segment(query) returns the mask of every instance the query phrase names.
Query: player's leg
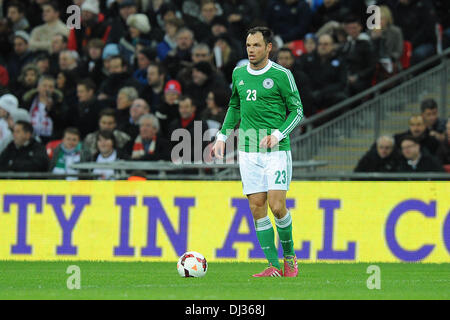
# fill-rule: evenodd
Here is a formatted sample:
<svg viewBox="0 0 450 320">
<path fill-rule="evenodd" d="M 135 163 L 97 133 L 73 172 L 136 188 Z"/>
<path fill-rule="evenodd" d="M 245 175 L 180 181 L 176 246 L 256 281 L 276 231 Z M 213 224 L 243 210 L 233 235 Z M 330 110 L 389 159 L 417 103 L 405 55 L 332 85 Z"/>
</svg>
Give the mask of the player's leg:
<svg viewBox="0 0 450 320">
<path fill-rule="evenodd" d="M 253 217 L 258 240 L 265 255 L 271 266 L 259 274 L 253 275 L 256 277 L 283 276 L 281 271 L 274 240 L 275 238 L 273 226 L 267 214 L 267 178 L 265 174 L 261 156 L 257 153 L 248 153 L 239 151 L 239 165 L 243 187 L 243 192 L 248 198 L 250 207 Z"/>
<path fill-rule="evenodd" d="M 286 207 L 286 197 L 287 191 L 281 190 L 269 190 L 268 194 L 268 198 L 269 206 L 271 210 L 275 217 L 275 222 L 277 230 L 283 249 L 284 257 L 289 256 L 294 256 L 295 254 L 293 246 L 292 229 L 292 218 L 290 213 Z"/>
<path fill-rule="evenodd" d="M 269 180 L 268 203 L 271 210 L 274 215 L 276 227 L 283 250 L 285 271 L 284 272 L 284 276 L 294 277 L 298 274 L 297 260 L 295 255 L 293 238 L 292 233 L 292 218 L 290 213 L 286 207 L 286 197 L 292 176 L 292 159 L 289 151 L 279 151 L 270 155 L 270 162 L 273 164 L 269 173 Z"/>
<path fill-rule="evenodd" d="M 256 193 L 247 195 L 249 201 L 249 205 L 253 216 L 257 237 L 261 247 L 269 264 L 278 269 L 281 268 L 278 257 L 277 249 L 275 245 L 275 235 L 273 226 L 267 213 L 267 193 Z"/>
</svg>

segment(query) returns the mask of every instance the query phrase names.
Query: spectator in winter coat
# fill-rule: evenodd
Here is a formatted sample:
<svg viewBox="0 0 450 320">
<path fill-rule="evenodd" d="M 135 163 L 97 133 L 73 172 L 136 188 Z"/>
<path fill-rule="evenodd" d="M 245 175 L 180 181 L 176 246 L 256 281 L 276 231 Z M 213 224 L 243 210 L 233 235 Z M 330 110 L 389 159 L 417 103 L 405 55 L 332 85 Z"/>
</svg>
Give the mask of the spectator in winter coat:
<svg viewBox="0 0 450 320">
<path fill-rule="evenodd" d="M 81 29 L 72 28 L 70 32 L 68 42 L 68 49 L 77 51 L 81 54 L 83 49 L 85 48 L 89 40 L 96 38 L 102 39 L 105 43 L 108 38 L 111 27 L 105 20 L 105 17 L 100 12 L 99 5 L 97 0 L 85 0 L 81 6 Z"/>
<path fill-rule="evenodd" d="M 370 149 L 359 161 L 354 171 L 357 172 L 396 172 L 400 161 L 400 158 L 397 152 L 395 152 L 395 142 L 392 136 L 382 136 L 377 139 L 375 146 Z"/>
<path fill-rule="evenodd" d="M 9 171 L 18 172 L 43 172 L 47 171 L 48 165 L 48 159 L 45 147 L 36 141 L 33 137 L 33 128 L 30 123 L 23 121 L 19 121 L 14 125 L 13 134 L 13 140 L 7 147 L 0 156 L 0 171 L 5 172 Z"/>
<path fill-rule="evenodd" d="M 426 126 L 422 116 L 420 115 L 414 115 L 410 117 L 408 122 L 409 126 L 409 130 L 395 135 L 394 137 L 396 144 L 397 148 L 399 148 L 402 141 L 404 137 L 409 136 L 413 136 L 420 144 L 422 149 L 426 149 L 431 155 L 435 155 L 438 147 L 439 147 L 439 141 L 434 137 L 430 135 L 430 131 Z"/>
<path fill-rule="evenodd" d="M 413 65 L 429 57 L 435 53 L 436 39 L 435 32 L 436 14 L 432 4 L 429 0 L 398 0 L 393 9 L 395 24 L 400 27 L 403 33 L 404 39 L 411 42 L 413 47 L 413 51 L 411 59 L 411 64 Z"/>
<path fill-rule="evenodd" d="M 437 158 L 429 154 L 426 149 L 422 149 L 419 141 L 415 138 L 411 136 L 405 136 L 402 140 L 400 145 L 403 158 L 400 163 L 398 170 L 398 172 L 443 172 L 444 170 L 441 164 Z"/>
<path fill-rule="evenodd" d="M 280 36 L 284 43 L 302 39 L 308 33 L 312 19 L 312 13 L 307 2 L 303 0 L 273 0 L 269 2 L 266 11 L 266 20 L 269 27 L 273 30 L 274 34 Z"/>
<path fill-rule="evenodd" d="M 368 35 L 362 32 L 362 26 L 358 17 L 349 16 L 344 23 L 344 28 L 348 36 L 347 41 L 342 49 L 341 55 L 348 71 L 347 79 L 347 83 L 349 94 L 352 95 L 356 94 L 370 87 L 375 70 L 376 62 L 376 58 L 370 38 Z"/>
</svg>

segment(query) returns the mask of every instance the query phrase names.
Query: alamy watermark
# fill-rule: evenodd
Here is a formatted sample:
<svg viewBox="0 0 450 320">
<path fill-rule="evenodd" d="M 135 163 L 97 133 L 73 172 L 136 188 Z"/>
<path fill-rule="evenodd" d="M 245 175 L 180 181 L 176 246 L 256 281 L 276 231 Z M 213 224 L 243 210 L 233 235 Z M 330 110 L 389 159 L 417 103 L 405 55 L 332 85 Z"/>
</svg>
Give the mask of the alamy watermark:
<svg viewBox="0 0 450 320">
<path fill-rule="evenodd" d="M 380 290 L 381 288 L 381 270 L 379 266 L 375 265 L 369 265 L 365 273 L 370 274 L 366 282 L 367 288 L 370 290 L 375 290 L 373 289 Z"/>
<path fill-rule="evenodd" d="M 379 6 L 375 5 L 371 5 L 367 7 L 367 9 L 366 13 L 370 15 L 367 20 L 366 25 L 367 29 L 372 30 L 377 29 L 381 29 L 381 10 Z"/>
<path fill-rule="evenodd" d="M 69 29 L 81 29 L 81 9 L 79 6 L 75 5 L 71 5 L 66 9 L 66 13 L 71 15 L 67 18 L 66 24 Z"/>
<path fill-rule="evenodd" d="M 80 290 L 81 288 L 81 270 L 79 266 L 75 265 L 71 265 L 66 269 L 66 274 L 70 275 L 67 280 L 66 284 L 68 289 L 71 290 L 75 290 L 73 289 Z"/>
</svg>

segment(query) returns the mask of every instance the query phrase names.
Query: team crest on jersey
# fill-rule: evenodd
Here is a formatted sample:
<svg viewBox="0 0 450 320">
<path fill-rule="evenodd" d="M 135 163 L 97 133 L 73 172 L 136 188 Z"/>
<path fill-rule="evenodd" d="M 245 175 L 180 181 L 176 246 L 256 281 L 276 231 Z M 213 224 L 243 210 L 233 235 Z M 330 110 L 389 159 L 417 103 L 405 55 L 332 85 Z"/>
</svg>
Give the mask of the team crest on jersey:
<svg viewBox="0 0 450 320">
<path fill-rule="evenodd" d="M 267 89 L 271 89 L 273 87 L 274 83 L 274 81 L 272 79 L 268 78 L 264 80 L 263 83 L 263 87 Z"/>
</svg>

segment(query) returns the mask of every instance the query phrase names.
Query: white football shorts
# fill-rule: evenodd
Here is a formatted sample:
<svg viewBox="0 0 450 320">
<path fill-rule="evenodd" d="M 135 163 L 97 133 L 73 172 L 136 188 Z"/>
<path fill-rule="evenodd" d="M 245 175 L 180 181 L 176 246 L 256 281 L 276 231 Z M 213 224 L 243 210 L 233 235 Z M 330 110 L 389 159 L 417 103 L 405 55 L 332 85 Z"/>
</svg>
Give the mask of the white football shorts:
<svg viewBox="0 0 450 320">
<path fill-rule="evenodd" d="M 289 186 L 292 178 L 292 160 L 291 151 L 278 151 L 262 153 L 252 152 L 247 152 L 239 151 L 239 165 L 243 188 L 243 193 L 246 195 L 263 192 L 267 192 L 270 190 L 289 190 Z"/>
</svg>

